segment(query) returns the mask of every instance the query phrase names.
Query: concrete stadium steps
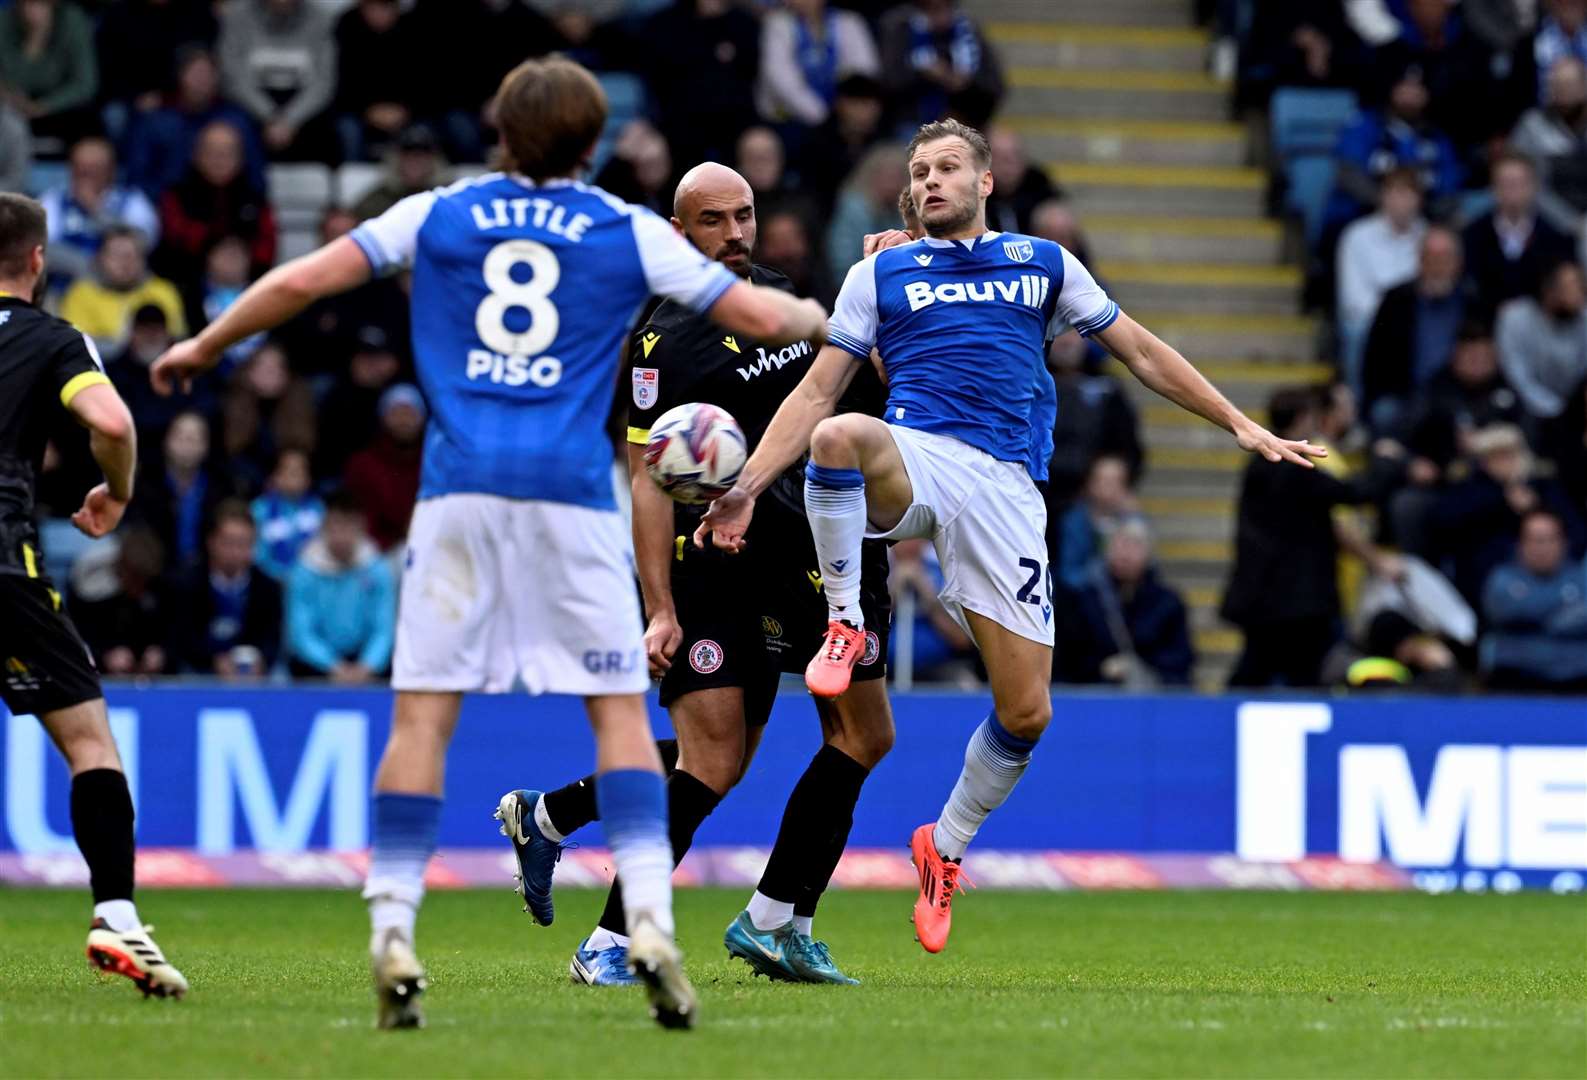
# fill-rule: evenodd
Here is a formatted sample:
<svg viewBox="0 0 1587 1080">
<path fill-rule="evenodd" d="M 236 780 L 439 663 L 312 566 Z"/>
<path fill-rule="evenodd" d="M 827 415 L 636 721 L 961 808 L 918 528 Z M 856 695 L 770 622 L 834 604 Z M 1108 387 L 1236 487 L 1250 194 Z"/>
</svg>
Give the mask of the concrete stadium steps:
<svg viewBox="0 0 1587 1080">
<path fill-rule="evenodd" d="M 1198 74 L 1204 71 L 1211 36 L 1200 28 L 1125 27 L 1034 22 L 996 22 L 983 27 L 987 36 L 1000 53 L 1004 65 L 1009 68 L 1046 66 L 1066 70 L 1108 71 L 1126 69 Z"/>
<path fill-rule="evenodd" d="M 1238 166 L 1246 163 L 1248 153 L 1244 128 L 1232 123 L 1150 120 L 1099 120 L 1088 118 L 1058 118 L 1010 113 L 999 119 L 1022 133 L 1030 158 L 1039 161 L 1069 160 L 1095 164 Z"/>
<path fill-rule="evenodd" d="M 966 0 L 963 7 L 982 23 L 1043 21 L 1057 23 L 1141 27 L 1186 28 L 1192 25 L 1191 6 L 1184 0 Z"/>
<path fill-rule="evenodd" d="M 1176 312 L 1143 308 L 1136 310 L 1126 309 L 1129 314 L 1192 360 L 1208 356 L 1262 362 L 1308 362 L 1314 357 L 1318 325 L 1314 318 L 1295 315 L 1234 315 L 1212 310 L 1194 313 Z"/>
<path fill-rule="evenodd" d="M 1266 177 L 1259 169 L 1240 167 L 1143 165 L 1057 161 L 1048 166 L 1049 175 L 1069 193 L 1083 219 L 1094 216 L 1160 217 L 1166 208 L 1187 218 L 1210 217 L 1260 219 L 1266 202 Z"/>
<path fill-rule="evenodd" d="M 1193 312 L 1215 310 L 1236 314 L 1298 314 L 1302 276 L 1299 268 L 1269 265 L 1179 264 L 1156 262 L 1124 262 L 1102 261 L 1096 266 L 1111 293 L 1126 310 L 1140 309 Z"/>
<path fill-rule="evenodd" d="M 1008 90 L 1004 107 L 1016 114 L 1085 119 L 1118 118 L 1212 122 L 1226 121 L 1231 117 L 1227 86 L 1202 73 L 1111 70 L 1076 70 L 1041 67 L 1010 67 L 1005 74 Z"/>
<path fill-rule="evenodd" d="M 1267 269 L 1277 269 L 1284 241 L 1279 223 L 1243 218 L 1193 218 L 1163 215 L 1151 217 L 1095 215 L 1083 219 L 1082 226 L 1093 256 L 1107 262 L 1115 261 L 1166 264 L 1202 263 L 1209 264 L 1254 264 Z"/>
</svg>

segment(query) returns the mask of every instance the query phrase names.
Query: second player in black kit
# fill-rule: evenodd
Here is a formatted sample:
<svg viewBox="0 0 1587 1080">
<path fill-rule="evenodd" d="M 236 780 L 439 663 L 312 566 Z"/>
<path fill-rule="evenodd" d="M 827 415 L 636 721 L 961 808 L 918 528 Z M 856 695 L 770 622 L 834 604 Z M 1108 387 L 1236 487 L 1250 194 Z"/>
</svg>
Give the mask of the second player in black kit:
<svg viewBox="0 0 1587 1080">
<path fill-rule="evenodd" d="M 705 508 L 676 504 L 672 594 L 684 637 L 661 683 L 662 706 L 692 691 L 723 686 L 743 687 L 747 724 L 765 723 L 782 673 L 801 673 L 823 640 L 829 615 L 820 570 L 803 504 L 804 462 L 800 462 L 778 479 L 759 508 L 743 553 L 731 556 L 714 548 L 698 549 L 691 539 Z M 644 445 L 651 424 L 671 407 L 703 401 L 726 411 L 739 423 L 751 453 L 783 401 L 804 376 L 818 350 L 807 341 L 776 350 L 726 334 L 710 320 L 670 301 L 661 304 L 632 340 L 629 443 Z M 863 551 L 862 603 L 867 627 L 866 648 L 852 675 L 856 681 L 884 678 L 890 610 L 887 551 L 882 541 L 866 541 Z M 886 392 L 873 368 L 860 371 L 837 410 L 880 415 Z M 750 281 L 792 292 L 789 279 L 769 267 L 753 266 Z"/>
</svg>

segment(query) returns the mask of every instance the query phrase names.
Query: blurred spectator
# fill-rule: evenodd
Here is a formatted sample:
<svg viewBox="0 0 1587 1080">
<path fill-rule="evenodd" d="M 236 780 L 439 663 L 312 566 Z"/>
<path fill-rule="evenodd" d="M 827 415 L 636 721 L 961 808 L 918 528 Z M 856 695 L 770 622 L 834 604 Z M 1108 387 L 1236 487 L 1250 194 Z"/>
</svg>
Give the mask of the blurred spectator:
<svg viewBox="0 0 1587 1080">
<path fill-rule="evenodd" d="M 1223 618 L 1243 630 L 1244 648 L 1229 681 L 1230 687 L 1318 686 L 1323 660 L 1339 638 L 1341 608 L 1336 565 L 1340 548 L 1331 513 L 1336 505 L 1368 502 L 1384 492 L 1394 477 L 1386 463 L 1375 461 L 1367 474 L 1343 481 L 1320 469 L 1303 469 L 1255 456 L 1246 467 L 1239 496 L 1234 563 L 1220 612 Z M 1269 429 L 1287 439 L 1315 437 L 1320 422 L 1319 399 L 1314 389 L 1297 387 L 1277 390 L 1269 405 Z"/>
<path fill-rule="evenodd" d="M 382 551 L 389 551 L 405 540 L 419 488 L 421 451 L 428 412 L 423 397 L 415 386 L 405 383 L 392 386 L 383 393 L 378 406 L 380 431 L 372 443 L 349 458 L 344 475 L 346 491 L 363 507 L 370 536 Z"/>
<path fill-rule="evenodd" d="M 1514 154 L 1503 154 L 1494 161 L 1489 172 L 1495 204 L 1493 211 L 1469 224 L 1463 233 L 1465 265 L 1476 295 L 1489 313 L 1513 298 L 1537 295 L 1543 275 L 1557 264 L 1574 258 L 1573 241 L 1538 215 L 1537 178 L 1530 159 Z"/>
<path fill-rule="evenodd" d="M 671 217 L 673 159 L 667 139 L 647 121 L 638 118 L 624 125 L 613 145 L 612 155 L 595 179 L 596 185 L 624 200 L 648 208 L 665 217 Z"/>
<path fill-rule="evenodd" d="M 343 684 L 371 683 L 388 667 L 393 645 L 396 610 L 396 591 L 392 573 L 366 533 L 362 510 L 348 494 L 340 493 L 327 500 L 321 532 L 304 549 L 287 580 L 287 627 L 289 666 L 295 676 L 328 678 Z"/>
<path fill-rule="evenodd" d="M 137 188 L 117 185 L 115 152 L 109 140 L 96 136 L 80 140 L 69 150 L 67 183 L 44 192 L 40 199 L 47 212 L 49 232 L 48 266 L 53 280 L 61 282 L 88 274 L 107 229 L 113 226 L 131 227 L 140 233 L 146 251 L 158 245 L 160 234 L 158 215 L 149 199 Z"/>
<path fill-rule="evenodd" d="M 1335 235 L 1345 225 L 1381 203 L 1380 183 L 1390 170 L 1399 167 L 1415 169 L 1421 177 L 1423 193 L 1436 218 L 1443 215 L 1444 205 L 1459 192 L 1463 175 L 1455 150 L 1448 136 L 1432 127 L 1426 118 L 1430 94 L 1416 67 L 1407 67 L 1390 89 L 1386 107 L 1365 109 L 1341 132 L 1335 152 L 1338 162 L 1336 186 L 1325 213 L 1325 232 Z"/>
<path fill-rule="evenodd" d="M 156 393 L 150 383 L 149 367 L 174 342 L 166 312 L 156 305 L 147 303 L 133 311 L 126 347 L 120 352 L 107 354 L 106 371 L 137 423 L 140 442 L 145 453 L 156 450 L 174 418 L 183 412 L 196 411 L 208 415 L 214 413 L 216 376 L 207 373 L 194 379 L 191 393 L 177 388 L 169 397 Z"/>
<path fill-rule="evenodd" d="M 1348 24 L 1340 0 L 1290 0 L 1284 3 L 1254 4 L 1248 37 L 1240 59 L 1238 100 L 1255 105 L 1264 104 L 1275 87 L 1356 87 L 1361 73 L 1362 45 Z"/>
<path fill-rule="evenodd" d="M 1544 105 L 1525 112 L 1511 135 L 1510 149 L 1532 161 L 1542 188 L 1538 203 L 1541 214 L 1561 232 L 1575 232 L 1587 208 L 1587 66 L 1574 57 L 1563 57 L 1548 73 Z"/>
<path fill-rule="evenodd" d="M 173 283 L 148 272 L 142 234 L 133 228 L 113 226 L 105 232 L 93 265 L 94 275 L 77 280 L 67 291 L 61 305 L 61 316 L 94 340 L 102 354 L 112 354 L 120 350 L 127 340 L 133 315 L 141 306 L 153 305 L 161 309 L 175 337 L 186 337 L 187 329 L 181 296 Z"/>
<path fill-rule="evenodd" d="M 962 689 L 977 689 L 981 686 L 973 640 L 942 603 L 940 597 L 945 579 L 933 545 L 921 540 L 905 540 L 896 544 L 891 553 L 892 571 L 890 581 L 895 613 L 904 609 L 906 595 L 912 601 L 915 614 L 909 626 L 913 647 L 913 677 L 918 682 L 954 684 Z M 889 644 L 895 655 L 889 659 L 890 666 L 896 667 L 896 651 L 903 628 L 896 627 Z"/>
<path fill-rule="evenodd" d="M 347 370 L 320 402 L 320 411 L 325 417 L 335 417 L 335 422 L 321 431 L 316 456 L 316 473 L 323 477 L 340 477 L 349 458 L 370 443 L 378 432 L 379 403 L 384 391 L 396 381 L 401 371 L 401 363 L 386 333 L 376 325 L 360 328 Z"/>
<path fill-rule="evenodd" d="M 1565 409 L 1566 397 L 1587 375 L 1587 280 L 1581 267 L 1573 262 L 1561 262 L 1544 276 L 1537 298 L 1523 297 L 1510 301 L 1500 310 L 1496 331 L 1500 364 L 1509 383 L 1519 395 L 1529 412 L 1541 418 L 1555 417 Z"/>
<path fill-rule="evenodd" d="M 1089 346 L 1077 331 L 1069 330 L 1055 338 L 1048 348 L 1047 362 L 1057 387 L 1058 403 L 1054 434 L 1054 454 L 1050 466 L 1048 497 L 1049 521 L 1056 524 L 1062 510 L 1083 484 L 1092 462 L 1106 456 L 1125 462 L 1131 488 L 1138 481 L 1144 463 L 1136 412 L 1122 384 L 1111 375 L 1088 372 Z"/>
<path fill-rule="evenodd" d="M 999 123 L 986 132 L 991 152 L 991 169 L 994 179 L 994 188 L 987 201 L 987 227 L 997 232 L 1033 233 L 1032 216 L 1037 206 L 1061 195 L 1042 167 L 1032 167 L 1027 158 L 1022 138 L 1013 128 Z"/>
<path fill-rule="evenodd" d="M 1494 689 L 1587 692 L 1587 567 L 1578 560 L 1567 561 L 1566 531 L 1559 517 L 1539 509 L 1522 518 L 1516 561 L 1497 567 L 1483 589 L 1483 608 L 1490 630 L 1482 642 L 1481 655 L 1488 686 Z"/>
<path fill-rule="evenodd" d="M 212 4 L 196 0 L 115 0 L 100 15 L 97 37 L 100 78 L 100 99 L 106 103 L 105 118 L 114 138 L 125 134 L 134 112 L 146 112 L 158 108 L 173 84 L 178 68 L 178 56 L 185 45 L 210 46 L 219 31 Z"/>
<path fill-rule="evenodd" d="M 1384 295 L 1392 288 L 1410 280 L 1416 275 L 1419 253 L 1427 225 L 1421 214 L 1421 189 L 1416 171 L 1399 167 L 1385 176 L 1380 188 L 1380 205 L 1377 212 L 1348 225 L 1341 236 L 1337 258 L 1337 321 L 1342 372 L 1352 387 L 1361 387 L 1361 358 L 1367 335 Z"/>
<path fill-rule="evenodd" d="M 415 95 L 413 74 L 426 64 L 420 41 L 414 36 L 412 23 L 404 19 L 399 0 L 359 0 L 339 18 L 335 29 L 338 69 L 336 100 L 336 124 L 344 161 L 372 160 L 414 121 L 412 105 Z"/>
<path fill-rule="evenodd" d="M 1485 324 L 1468 320 L 1459 331 L 1450 364 L 1431 379 L 1417 394 L 1407 415 L 1406 444 L 1411 453 L 1435 465 L 1440 475 L 1470 450 L 1470 438 L 1479 430 L 1495 424 L 1512 424 L 1524 430 L 1529 421 L 1518 395 L 1508 386 L 1500 370 L 1492 333 Z"/>
<path fill-rule="evenodd" d="M 362 196 L 351 210 L 360 221 L 378 216 L 405 197 L 441 185 L 444 164 L 435 135 L 423 125 L 414 125 L 402 131 L 395 141 L 385 172 L 379 184 Z"/>
<path fill-rule="evenodd" d="M 200 558 L 205 521 L 225 494 L 226 482 L 210 473 L 211 423 L 201 414 L 190 410 L 178 414 L 167 427 L 159 452 L 140 469 L 138 497 L 130 506 L 128 517 L 149 526 L 161 541 L 171 567 L 181 569 L 192 565 Z"/>
<path fill-rule="evenodd" d="M 1430 94 L 1429 119 L 1460 146 L 1470 147 L 1509 129 L 1516 116 L 1509 109 L 1501 78 L 1496 78 L 1493 50 L 1467 31 L 1453 0 L 1405 0 L 1398 13 L 1402 30 L 1396 38 L 1375 50 L 1371 60 L 1371 71 L 1389 74 L 1415 69 Z"/>
<path fill-rule="evenodd" d="M 1422 692 L 1454 692 L 1460 689 L 1464 680 L 1457 666 L 1457 657 L 1449 645 L 1437 634 L 1424 629 L 1405 613 L 1397 610 L 1382 610 L 1367 622 L 1352 645 L 1330 657 L 1324 681 L 1332 686 L 1342 684 L 1356 690 L 1410 687 Z"/>
<path fill-rule="evenodd" d="M 822 276 L 811 246 L 809 235 L 804 219 L 798 214 L 788 211 L 778 211 L 759 219 L 755 261 L 779 271 L 789 278 L 796 295 L 807 297 L 826 297 L 831 288 Z"/>
<path fill-rule="evenodd" d="M 345 371 L 363 330 L 374 327 L 398 354 L 406 354 L 408 303 L 400 277 L 378 277 L 352 290 L 319 300 L 278 330 L 276 336 L 285 344 L 295 372 L 309 376 L 341 376 Z M 319 239 L 323 245 L 346 234 L 359 222 L 350 211 L 332 206 L 321 218 Z"/>
<path fill-rule="evenodd" d="M 680 162 L 694 163 L 704 160 L 729 160 L 738 135 L 755 122 L 754 95 L 760 68 L 760 28 L 753 15 L 727 0 L 682 0 L 656 13 L 643 27 L 642 38 L 648 53 L 648 83 L 657 103 L 660 127 L 671 135 L 673 153 Z"/>
<path fill-rule="evenodd" d="M 223 403 L 223 446 L 234 482 L 252 493 L 261 489 L 280 448 L 290 447 L 312 452 L 317 436 L 316 412 L 313 393 L 306 379 L 294 376 L 280 343 L 267 340 L 232 377 Z"/>
<path fill-rule="evenodd" d="M 1028 230 L 1031 234 L 1058 243 L 1097 276 L 1088 244 L 1081 229 L 1078 218 L 1068 204 L 1056 197 L 1042 202 L 1035 206 L 1031 212 Z"/>
<path fill-rule="evenodd" d="M 169 621 L 175 614 L 168 605 L 162 580 L 164 553 L 157 537 L 146 528 L 130 527 L 118 534 L 111 574 L 79 576 L 74 567 L 69 598 L 71 616 L 102 673 L 113 676 L 164 674 L 168 665 L 164 636 Z"/>
<path fill-rule="evenodd" d="M 1447 364 L 1459 328 L 1469 304 L 1461 288 L 1463 261 L 1459 236 L 1444 226 L 1431 226 L 1422 238 L 1416 279 L 1385 292 L 1369 332 L 1362 362 L 1363 411 L 1374 431 L 1394 430 L 1413 394 Z"/>
<path fill-rule="evenodd" d="M 859 74 L 874 77 L 879 74 L 879 60 L 875 42 L 864 19 L 853 12 L 832 9 L 825 0 L 784 0 L 784 7 L 766 13 L 762 25 L 760 70 L 756 96 L 758 112 L 769 121 L 815 127 L 825 122 L 836 97 L 837 84 L 846 75 Z"/>
<path fill-rule="evenodd" d="M 1135 689 L 1188 684 L 1195 658 L 1190 639 L 1186 606 L 1178 594 L 1159 580 L 1153 566 L 1149 531 L 1144 521 L 1135 517 L 1122 522 L 1107 538 L 1103 558 L 1091 578 L 1078 590 L 1065 590 L 1053 603 L 1059 610 L 1059 639 L 1054 650 L 1057 681 L 1085 684 L 1112 683 Z"/>
<path fill-rule="evenodd" d="M 1004 94 L 1003 78 L 997 55 L 971 17 L 958 8 L 956 0 L 913 0 L 885 14 L 879 32 L 883 82 L 890 95 L 897 124 L 910 127 L 950 115 L 983 129 Z"/>
<path fill-rule="evenodd" d="M 160 204 L 164 238 L 160 257 L 167 273 L 181 281 L 196 278 L 212 245 L 222 237 L 237 236 L 248 244 L 252 271 L 261 274 L 275 262 L 277 236 L 274 214 L 264 194 L 244 171 L 244 142 L 238 130 L 229 123 L 218 119 L 205 126 L 194 143 L 192 164 L 182 179 L 162 196 Z"/>
<path fill-rule="evenodd" d="M 838 84 L 832 110 L 826 123 L 805 138 L 805 148 L 798 165 L 800 187 L 807 189 L 826 207 L 830 206 L 843 182 L 858 165 L 863 156 L 883 137 L 885 110 L 882 85 L 872 77 L 855 75 L 847 77 Z"/>
<path fill-rule="evenodd" d="M 1055 524 L 1056 554 L 1051 562 L 1058 582 L 1066 588 L 1079 590 L 1095 579 L 1107 537 L 1125 520 L 1139 515 L 1139 507 L 1132 489 L 1128 462 L 1117 456 L 1102 454 L 1090 463 L 1079 499 Z"/>
<path fill-rule="evenodd" d="M 28 188 L 33 160 L 31 132 L 25 119 L 2 98 L 0 98 L 0 192 L 23 192 Z"/>
<path fill-rule="evenodd" d="M 325 512 L 324 503 L 313 491 L 309 455 L 301 449 L 285 448 L 278 452 L 263 493 L 253 500 L 251 508 L 258 536 L 255 558 L 260 568 L 278 582 L 284 582 L 303 549 L 320 530 Z"/>
<path fill-rule="evenodd" d="M 263 677 L 275 663 L 281 644 L 282 612 L 282 588 L 253 562 L 257 531 L 246 503 L 229 499 L 216 506 L 205 542 L 205 561 L 176 581 L 171 604 L 171 653 L 183 670 L 233 679 L 255 679 Z"/>
<path fill-rule="evenodd" d="M 826 255 L 832 280 L 841 282 L 850 268 L 861 258 L 864 235 L 894 229 L 898 220 L 898 192 L 909 181 L 905 156 L 902 147 L 889 144 L 876 147 L 866 155 L 840 195 L 826 235 Z"/>
<path fill-rule="evenodd" d="M 8 9 L 0 11 L 0 97 L 29 121 L 35 142 L 51 141 L 57 154 L 68 144 L 98 127 L 91 106 L 98 88 L 98 67 L 90 19 L 70 0 L 18 0 Z"/>
<path fill-rule="evenodd" d="M 1466 479 L 1450 488 L 1435 508 L 1428 523 L 1435 553 L 1441 557 L 1455 586 L 1472 606 L 1478 606 L 1484 584 L 1494 568 L 1512 558 L 1522 517 L 1536 509 L 1550 510 L 1563 521 L 1574 557 L 1580 557 L 1587 542 L 1587 532 L 1559 482 L 1541 475 L 1521 431 L 1513 426 L 1500 424 L 1483 429 L 1471 437 L 1471 455 L 1477 468 Z"/>
<path fill-rule="evenodd" d="M 1548 74 L 1559 60 L 1569 56 L 1587 64 L 1587 0 L 1540 0 L 1543 11 L 1532 43 L 1531 56 L 1538 77 L 1537 100 L 1543 100 L 1546 96 Z"/>
<path fill-rule="evenodd" d="M 1535 32 L 1542 0 L 1463 0 L 1460 13 L 1474 35 L 1488 46 L 1496 56 L 1510 57 L 1525 38 L 1529 48 L 1531 35 Z"/>
<path fill-rule="evenodd" d="M 205 257 L 203 274 L 188 288 L 186 300 L 189 324 L 196 329 L 201 329 L 216 319 L 237 300 L 251 282 L 250 252 L 247 243 L 238 236 L 224 236 L 214 240 Z M 241 340 L 226 349 L 217 370 L 225 375 L 253 354 L 264 340 L 263 334 L 255 334 Z"/>
<path fill-rule="evenodd" d="M 403 18 L 427 56 L 467 57 L 467 62 L 450 67 L 444 77 L 418 80 L 415 107 L 417 118 L 430 124 L 439 132 L 449 160 L 460 162 L 484 161 L 486 146 L 484 127 L 488 126 L 491 103 L 503 77 L 521 61 L 562 48 L 563 41 L 552 23 L 519 0 L 419 0 Z"/>
<path fill-rule="evenodd" d="M 787 174 L 783 141 L 776 131 L 761 124 L 745 130 L 736 144 L 736 168 L 753 190 L 757 217 L 763 221 L 772 215 L 785 211 L 796 213 L 808 223 L 819 219 L 820 211 L 808 193 Z"/>
<path fill-rule="evenodd" d="M 1544 454 L 1555 463 L 1558 474 L 1568 491 L 1573 505 L 1587 508 L 1587 379 L 1567 396 L 1565 407 L 1559 415 L 1541 423 L 1540 443 Z"/>
<path fill-rule="evenodd" d="M 244 107 L 260 126 L 265 144 L 272 156 L 298 160 L 335 160 L 327 111 L 336 92 L 337 61 L 336 38 L 323 10 L 305 0 L 238 0 L 223 10 L 218 47 L 221 73 L 227 96 Z"/>
<path fill-rule="evenodd" d="M 127 181 L 143 189 L 152 198 L 156 198 L 181 180 L 189 168 L 200 133 L 217 120 L 229 124 L 242 141 L 245 171 L 256 189 L 265 190 L 265 152 L 252 118 L 243 109 L 220 98 L 220 75 L 211 52 L 202 46 L 187 46 L 178 51 L 175 95 L 166 106 L 134 116 L 128 136 L 121 144 Z"/>
</svg>

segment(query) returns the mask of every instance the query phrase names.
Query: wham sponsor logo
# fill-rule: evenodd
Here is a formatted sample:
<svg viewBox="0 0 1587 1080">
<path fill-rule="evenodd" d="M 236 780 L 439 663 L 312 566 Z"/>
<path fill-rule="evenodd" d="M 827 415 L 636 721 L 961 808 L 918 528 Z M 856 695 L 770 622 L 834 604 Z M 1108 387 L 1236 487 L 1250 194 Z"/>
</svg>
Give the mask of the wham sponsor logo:
<svg viewBox="0 0 1587 1080">
<path fill-rule="evenodd" d="M 1015 278 L 1004 280 L 998 279 L 975 282 L 945 282 L 934 284 L 923 281 L 909 282 L 903 287 L 912 312 L 935 303 L 990 302 L 1001 300 L 1007 303 L 1039 308 L 1044 305 L 1049 294 L 1051 279 L 1045 275 L 1023 274 Z"/>
<path fill-rule="evenodd" d="M 746 381 L 765 372 L 778 370 L 797 359 L 810 355 L 812 351 L 809 341 L 801 341 L 770 353 L 765 347 L 756 347 L 756 360 L 748 366 L 735 368 L 741 377 Z"/>
</svg>

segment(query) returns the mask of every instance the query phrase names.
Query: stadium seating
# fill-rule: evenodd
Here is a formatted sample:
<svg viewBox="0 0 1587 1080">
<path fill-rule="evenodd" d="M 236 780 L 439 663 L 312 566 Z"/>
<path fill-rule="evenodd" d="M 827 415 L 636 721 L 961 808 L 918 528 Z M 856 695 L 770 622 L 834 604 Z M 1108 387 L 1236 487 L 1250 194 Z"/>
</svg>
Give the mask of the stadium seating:
<svg viewBox="0 0 1587 1080">
<path fill-rule="evenodd" d="M 1334 183 L 1335 167 L 1333 152 L 1339 134 L 1359 109 L 1357 95 L 1351 90 L 1281 88 L 1273 94 L 1270 115 L 1272 152 L 1284 178 L 1284 212 L 1302 221 L 1308 246 L 1314 248 L 1320 236 L 1324 209 Z"/>
</svg>

